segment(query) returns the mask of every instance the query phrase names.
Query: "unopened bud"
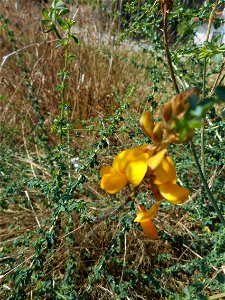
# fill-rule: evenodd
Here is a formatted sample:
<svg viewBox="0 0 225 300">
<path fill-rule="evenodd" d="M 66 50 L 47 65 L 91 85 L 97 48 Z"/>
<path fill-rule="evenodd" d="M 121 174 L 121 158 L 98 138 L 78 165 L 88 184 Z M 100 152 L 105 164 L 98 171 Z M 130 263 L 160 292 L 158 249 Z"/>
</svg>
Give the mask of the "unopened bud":
<svg viewBox="0 0 225 300">
<path fill-rule="evenodd" d="M 156 124 L 153 130 L 152 139 L 155 143 L 160 143 L 162 142 L 163 134 L 162 123 L 161 121 L 157 123 Z"/>
<path fill-rule="evenodd" d="M 181 102 L 179 100 L 181 99 L 175 99 L 175 101 L 173 101 L 172 104 L 172 110 L 173 116 L 179 117 L 181 114 L 181 113 L 185 112 L 185 105 Z M 177 102 L 176 100 L 177 100 L 178 100 Z"/>
<path fill-rule="evenodd" d="M 147 137 L 148 135 L 151 139 L 153 129 L 154 127 L 154 123 L 152 119 L 150 111 L 147 111 L 143 113 L 140 120 L 140 125 L 141 129 L 146 133 Z"/>
<path fill-rule="evenodd" d="M 172 117 L 172 105 L 171 101 L 167 102 L 162 108 L 162 116 L 164 120 L 166 123 L 170 121 Z"/>
</svg>

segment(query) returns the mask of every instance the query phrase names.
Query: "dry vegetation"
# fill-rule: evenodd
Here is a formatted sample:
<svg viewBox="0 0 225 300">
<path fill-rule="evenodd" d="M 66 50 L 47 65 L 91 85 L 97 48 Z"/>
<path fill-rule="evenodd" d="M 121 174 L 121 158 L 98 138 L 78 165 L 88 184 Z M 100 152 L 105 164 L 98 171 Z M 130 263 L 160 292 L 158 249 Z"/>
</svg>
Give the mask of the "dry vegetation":
<svg viewBox="0 0 225 300">
<path fill-rule="evenodd" d="M 15 66 L 16 55 L 8 41 L 7 33 L 2 29 L 2 33 L 0 54 L 2 58 L 1 77 L 1 88 L 3 89 L 7 104 L 2 101 L 1 118 L 1 122 L 6 123 L 13 127 L 25 120 L 34 125 L 36 120 L 33 114 L 32 104 L 28 99 L 28 93 L 27 88 L 24 84 L 23 76 L 28 76 L 33 86 L 35 98 L 37 97 L 43 115 L 47 124 L 51 124 L 52 120 L 57 113 L 57 105 L 59 100 L 59 96 L 55 89 L 58 79 L 56 70 L 60 70 L 63 65 L 64 61 L 62 50 L 54 48 L 56 40 L 54 35 L 47 35 L 43 33 L 40 25 L 41 15 L 40 6 L 32 2 L 28 4 L 26 0 L 21 5 L 20 10 L 16 10 L 13 4 L 16 1 L 6 1 L 5 7 L 6 11 L 4 16 L 8 18 L 10 23 L 9 28 L 13 31 L 16 41 L 17 48 L 21 49 L 22 57 L 22 66 Z M 143 98 L 149 87 L 146 82 L 146 75 L 144 70 L 139 70 L 130 64 L 125 62 L 125 58 L 131 59 L 140 60 L 144 63 L 142 54 L 132 52 L 128 49 L 122 49 L 118 52 L 119 46 L 111 45 L 114 43 L 108 34 L 104 34 L 103 42 L 101 38 L 101 32 L 100 21 L 94 22 L 90 15 L 90 9 L 83 7 L 82 9 L 75 7 L 73 16 L 77 21 L 77 26 L 74 30 L 78 32 L 78 36 L 80 43 L 76 50 L 76 61 L 70 67 L 70 71 L 72 75 L 68 83 L 68 99 L 72 108 L 71 121 L 79 120 L 89 118 L 98 115 L 106 115 L 113 112 L 117 105 L 115 98 L 117 94 L 122 94 L 126 91 L 129 84 L 138 84 L 139 88 L 139 96 Z"/>
</svg>

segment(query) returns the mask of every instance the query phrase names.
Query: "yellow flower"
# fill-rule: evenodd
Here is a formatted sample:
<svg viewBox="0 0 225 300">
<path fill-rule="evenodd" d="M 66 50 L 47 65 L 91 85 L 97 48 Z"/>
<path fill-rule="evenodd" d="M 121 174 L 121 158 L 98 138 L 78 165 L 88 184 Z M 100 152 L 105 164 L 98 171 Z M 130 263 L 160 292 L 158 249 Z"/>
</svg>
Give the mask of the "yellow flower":
<svg viewBox="0 0 225 300">
<path fill-rule="evenodd" d="M 177 179 L 175 166 L 171 158 L 167 154 L 165 148 L 153 156 L 148 160 L 148 166 L 151 171 L 147 174 L 151 174 L 151 188 L 153 192 L 157 192 L 163 198 L 169 202 L 173 204 L 180 204 L 187 200 L 189 193 L 189 189 L 183 188 L 176 184 Z M 159 200 L 161 199 L 158 195 L 155 200 Z"/>
<path fill-rule="evenodd" d="M 138 205 L 138 212 L 137 216 L 134 221 L 135 222 L 139 222 L 143 230 L 148 237 L 152 239 L 156 239 L 158 238 L 158 234 L 154 225 L 151 219 L 158 213 L 159 205 L 160 207 L 160 202 L 155 203 L 150 209 L 146 211 L 145 207 L 142 205 Z"/>
<path fill-rule="evenodd" d="M 181 187 L 176 184 L 177 179 L 175 166 L 171 158 L 167 154 L 167 149 L 162 149 L 157 151 L 155 146 L 145 145 L 123 151 L 117 155 L 113 162 L 112 167 L 110 166 L 103 167 L 100 171 L 102 177 L 100 185 L 102 189 L 106 190 L 109 194 L 114 194 L 123 189 L 126 185 L 130 184 L 134 187 L 136 187 L 142 182 L 145 177 L 148 180 L 149 186 L 155 196 L 156 201 L 160 200 L 163 198 L 173 204 L 181 204 L 188 198 L 189 190 Z"/>
<path fill-rule="evenodd" d="M 118 192 L 125 187 L 129 183 L 134 187 L 138 186 L 142 181 L 147 171 L 148 167 L 148 160 L 151 152 L 148 145 L 144 145 L 142 146 L 122 151 L 121 153 L 117 155 L 113 162 L 112 167 L 108 166 L 104 167 L 99 171 L 102 176 L 101 182 L 100 184 L 102 189 L 106 190 L 109 194 L 114 194 Z"/>
</svg>

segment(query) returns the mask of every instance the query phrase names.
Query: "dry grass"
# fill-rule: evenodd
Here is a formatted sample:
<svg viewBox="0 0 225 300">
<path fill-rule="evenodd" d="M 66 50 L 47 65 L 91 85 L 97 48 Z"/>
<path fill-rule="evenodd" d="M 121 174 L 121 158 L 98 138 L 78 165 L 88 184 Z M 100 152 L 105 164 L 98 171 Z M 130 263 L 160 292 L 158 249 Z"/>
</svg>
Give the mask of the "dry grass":
<svg viewBox="0 0 225 300">
<path fill-rule="evenodd" d="M 40 23 L 41 17 L 40 6 L 25 1 L 21 3 L 20 10 L 15 10 L 14 1 L 6 1 L 2 4 L 5 17 L 9 19 L 9 29 L 14 32 L 16 48 L 21 50 L 21 65 L 15 65 L 19 59 L 9 42 L 7 34 L 4 29 L 1 29 L 1 44 L 0 55 L 2 62 L 0 82 L 2 99 L 1 106 L 0 123 L 14 128 L 24 122 L 27 132 L 36 124 L 37 118 L 34 113 L 32 102 L 36 98 L 47 127 L 49 128 L 58 112 L 59 93 L 54 89 L 59 82 L 57 72 L 63 68 L 64 60 L 62 51 L 54 48 L 56 40 L 54 35 L 43 33 Z M 75 48 L 76 56 L 75 62 L 70 65 L 70 75 L 66 97 L 71 109 L 70 120 L 79 124 L 81 119 L 111 114 L 117 107 L 116 95 L 122 95 L 126 90 L 130 83 L 139 85 L 136 98 L 144 99 L 149 89 L 146 80 L 146 72 L 136 68 L 131 64 L 125 62 L 123 58 L 132 58 L 143 62 L 143 55 L 136 53 L 132 53 L 130 49 L 118 48 L 107 34 L 102 38 L 100 22 L 94 22 L 90 16 L 88 7 L 71 9 L 78 24 L 75 30 L 78 34 L 80 44 Z M 134 109 L 139 109 L 140 104 L 134 99 L 130 99 Z M 32 87 L 32 94 L 27 87 L 27 81 Z M 147 55 L 144 62 L 147 63 Z M 32 99 L 29 99 L 29 92 Z"/>
<path fill-rule="evenodd" d="M 170 235 L 174 235 L 175 231 L 177 236 L 182 236 L 180 242 L 164 241 L 161 239 L 155 241 L 147 239 L 141 230 L 133 228 L 125 235 L 118 258 L 126 263 L 126 268 L 137 271 L 141 274 L 151 273 L 151 270 L 167 268 L 178 262 L 185 263 L 198 256 L 198 254 L 192 251 L 183 241 L 185 237 L 184 231 L 188 236 L 191 229 L 192 230 L 191 226 L 196 228 L 197 224 L 191 224 L 187 214 L 183 215 L 181 223 L 180 217 L 183 213 L 182 210 L 171 209 L 168 213 L 160 213 L 159 220 L 157 217 L 155 222 L 160 223 L 160 229 Z M 75 224 L 75 229 L 69 234 L 74 236 L 74 241 L 73 249 L 69 249 L 76 256 L 77 290 L 79 294 L 88 286 L 88 276 L 91 274 L 93 267 L 98 265 L 102 254 L 106 251 L 110 242 L 121 228 L 117 220 L 94 224 L 84 225 L 80 225 L 79 220 L 79 215 L 75 214 L 73 216 Z M 10 268 L 8 264 L 5 265 L 4 273 L 10 274 L 16 271 L 19 266 L 23 265 L 31 266 L 33 258 L 34 251 L 31 246 L 38 236 L 35 233 L 38 225 L 32 210 L 17 207 L 12 207 L 0 214 L 0 234 L 2 238 L 2 246 L 11 248 L 14 242 L 31 232 L 30 244 L 26 246 L 14 248 L 14 252 L 4 259 L 13 259 L 13 267 Z M 65 272 L 68 248 L 66 241 L 67 234 L 62 231 L 56 244 L 54 253 L 50 255 L 43 266 L 43 273 L 48 276 L 48 266 L 51 265 L 51 273 L 56 283 L 63 277 Z M 177 273 L 176 277 L 162 278 L 160 285 L 164 288 L 176 291 L 181 291 L 183 287 L 191 283 L 191 278 L 184 272 Z M 102 278 L 96 282 L 92 295 L 92 299 L 117 299 L 107 282 Z M 146 285 L 144 289 L 141 285 L 135 289 L 135 299 L 156 299 L 150 296 L 153 292 L 150 285 Z M 126 274 L 123 274 L 123 269 L 120 265 L 115 269 L 114 265 L 109 260 L 106 264 L 105 268 L 117 278 L 126 279 Z M 48 225 L 41 221 L 49 219 L 50 212 L 41 209 L 38 203 L 35 210 L 42 227 L 46 229 Z M 171 255 L 170 260 L 159 261 L 155 260 L 157 256 L 165 253 Z M 27 293 L 35 292 L 36 287 L 31 284 Z M 13 289 L 14 282 L 10 282 L 12 283 L 6 287 Z M 3 284 L 8 275 L 2 277 Z M 67 222 L 64 217 L 62 223 Z M 10 222 L 10 231 L 8 228 Z"/>
</svg>

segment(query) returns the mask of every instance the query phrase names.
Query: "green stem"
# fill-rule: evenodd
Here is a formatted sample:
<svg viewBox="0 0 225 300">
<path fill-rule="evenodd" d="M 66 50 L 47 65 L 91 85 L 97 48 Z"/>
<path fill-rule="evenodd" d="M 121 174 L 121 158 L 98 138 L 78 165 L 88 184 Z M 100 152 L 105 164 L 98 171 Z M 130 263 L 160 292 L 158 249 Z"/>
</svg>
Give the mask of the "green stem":
<svg viewBox="0 0 225 300">
<path fill-rule="evenodd" d="M 167 38 L 167 24 L 168 12 L 167 8 L 164 12 L 163 17 L 163 36 L 164 46 L 166 54 L 166 56 L 170 72 L 170 73 L 174 86 L 175 89 L 178 94 L 180 93 L 179 89 L 175 75 L 173 67 L 170 53 Z"/>
<path fill-rule="evenodd" d="M 65 83 L 67 75 L 66 77 L 65 75 L 62 81 L 62 85 L 63 87 L 61 93 L 61 106 L 60 121 L 60 142 L 62 145 L 63 135 L 63 128 L 62 123 L 63 123 L 65 107 L 64 108 L 65 100 Z M 68 43 L 65 47 L 65 52 L 64 67 L 63 71 L 65 71 L 67 70 L 68 60 Z"/>
<path fill-rule="evenodd" d="M 193 141 L 190 142 L 190 143 L 195 162 L 199 172 L 205 190 L 219 218 L 224 227 L 225 227 L 225 220 L 218 206 L 216 201 L 213 196 L 212 192 L 210 190 L 206 179 L 201 168 L 197 155 L 195 149 Z"/>
<path fill-rule="evenodd" d="M 206 177 L 205 166 L 205 150 L 204 152 L 205 146 L 205 136 L 204 132 L 205 118 L 203 118 L 201 124 L 201 157 L 202 167 L 202 171 L 204 175 L 204 177 Z M 203 98 L 205 97 L 206 91 L 206 76 L 207 62 L 205 58 L 204 62 L 203 75 Z"/>
</svg>

